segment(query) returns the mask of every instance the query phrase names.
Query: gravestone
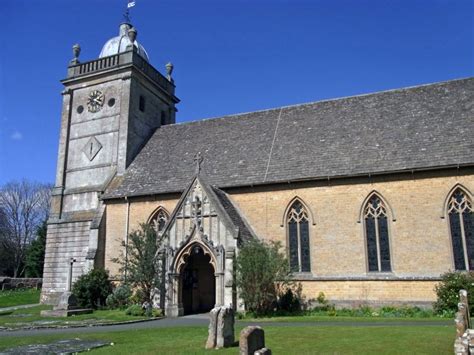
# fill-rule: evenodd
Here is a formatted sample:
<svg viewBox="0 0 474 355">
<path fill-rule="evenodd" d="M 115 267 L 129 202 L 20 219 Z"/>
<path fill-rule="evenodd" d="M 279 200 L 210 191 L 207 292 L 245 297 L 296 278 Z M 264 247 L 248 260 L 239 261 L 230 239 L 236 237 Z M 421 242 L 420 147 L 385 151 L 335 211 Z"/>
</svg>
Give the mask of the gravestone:
<svg viewBox="0 0 474 355">
<path fill-rule="evenodd" d="M 240 348 L 240 355 L 254 355 L 255 352 L 265 348 L 264 330 L 258 326 L 248 326 L 241 331 L 239 344 Z"/>
<path fill-rule="evenodd" d="M 474 345 L 472 333 L 470 316 L 469 311 L 469 307 L 467 294 L 467 290 L 460 290 L 459 293 L 460 302 L 458 304 L 458 311 L 455 316 L 456 334 L 454 345 L 454 353 L 457 355 L 468 355 L 474 352 Z"/>
<path fill-rule="evenodd" d="M 218 348 L 229 347 L 233 345 L 234 341 L 234 323 L 235 321 L 233 308 L 229 307 L 222 307 L 218 317 L 217 327 L 216 346 Z"/>
<path fill-rule="evenodd" d="M 208 332 L 208 337 L 205 348 L 208 349 L 213 349 L 216 347 L 217 327 L 217 321 L 218 315 L 220 311 L 220 307 L 216 307 L 211 310 L 209 316 L 210 316 L 210 320 Z"/>
<path fill-rule="evenodd" d="M 208 338 L 206 344 L 206 349 L 215 349 L 232 346 L 234 343 L 234 326 L 235 318 L 233 309 L 230 307 L 223 306 L 221 307 L 217 307 L 211 310 L 210 315 L 210 321 L 208 333 Z"/>
</svg>

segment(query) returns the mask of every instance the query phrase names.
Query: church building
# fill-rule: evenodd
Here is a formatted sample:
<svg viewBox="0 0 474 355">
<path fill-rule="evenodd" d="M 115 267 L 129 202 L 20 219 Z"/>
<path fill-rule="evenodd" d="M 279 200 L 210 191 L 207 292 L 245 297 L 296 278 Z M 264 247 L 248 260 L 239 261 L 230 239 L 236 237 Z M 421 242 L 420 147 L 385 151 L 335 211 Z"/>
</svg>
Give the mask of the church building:
<svg viewBox="0 0 474 355">
<path fill-rule="evenodd" d="M 208 311 L 217 304 L 242 308 L 234 282 L 235 259 L 244 243 L 251 238 L 281 242 L 293 272 L 293 279 L 301 284 L 305 301 L 310 302 L 323 292 L 328 300 L 338 306 L 379 305 L 407 305 L 430 306 L 435 299 L 434 287 L 442 274 L 450 270 L 474 270 L 474 139 L 474 77 L 363 95 L 322 101 L 176 124 L 176 108 L 180 101 L 176 95 L 172 64 L 168 62 L 163 75 L 151 64 L 145 48 L 136 41 L 137 31 L 130 23 L 122 23 L 118 35 L 104 45 L 98 59 L 85 62 L 79 60 L 80 47 L 76 45 L 63 84 L 61 125 L 56 178 L 48 227 L 42 302 L 53 305 L 69 284 L 69 265 L 73 262 L 72 281 L 93 268 L 106 268 L 114 280 L 121 280 L 119 265 L 112 261 L 124 252 L 122 244 L 141 223 L 151 224 L 164 240 L 162 253 L 165 267 L 164 288 L 159 302 L 169 317 Z"/>
</svg>

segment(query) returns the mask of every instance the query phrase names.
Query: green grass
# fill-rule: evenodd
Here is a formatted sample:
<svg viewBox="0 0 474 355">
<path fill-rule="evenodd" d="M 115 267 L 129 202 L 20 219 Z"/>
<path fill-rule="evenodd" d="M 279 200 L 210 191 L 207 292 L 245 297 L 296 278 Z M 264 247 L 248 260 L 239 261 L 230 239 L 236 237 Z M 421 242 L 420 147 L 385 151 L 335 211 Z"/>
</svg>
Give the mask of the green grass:
<svg viewBox="0 0 474 355">
<path fill-rule="evenodd" d="M 440 324 L 450 323 L 454 324 L 451 318 L 431 317 L 422 318 L 410 317 L 374 317 L 338 316 L 316 315 L 303 315 L 299 316 L 280 316 L 256 318 L 248 317 L 241 319 L 241 321 L 256 322 L 332 322 L 361 322 L 376 323 L 401 322 L 399 321 L 408 322 L 440 322 Z"/>
<path fill-rule="evenodd" d="M 405 354 L 409 353 L 418 354 L 452 354 L 455 331 L 453 326 L 393 326 L 389 327 L 379 326 L 362 327 L 332 326 L 293 326 L 277 327 L 269 325 L 264 327 L 266 344 L 275 354 Z M 98 339 L 113 342 L 114 346 L 93 350 L 93 354 L 128 354 L 132 353 L 147 354 L 213 354 L 215 350 L 205 351 L 204 346 L 207 336 L 207 327 L 182 327 L 178 328 L 162 328 L 121 331 L 90 334 L 65 334 L 50 336 L 18 337 L 0 337 L 0 349 L 21 345 L 37 343 L 47 343 L 55 340 L 76 338 L 87 339 Z M 234 354 L 238 352 L 235 347 L 216 351 L 220 353 L 230 353 Z M 237 341 L 241 327 L 237 325 L 236 336 Z"/>
<path fill-rule="evenodd" d="M 31 289 L 25 289 L 23 290 L 14 290 L 0 291 L 0 308 L 21 305 L 31 304 L 35 304 L 39 303 L 40 295 L 41 290 Z"/>
<path fill-rule="evenodd" d="M 67 324 L 72 325 L 77 324 L 79 325 L 85 323 L 91 324 L 96 323 L 104 323 L 135 320 L 147 319 L 146 317 L 126 316 L 124 310 L 99 310 L 95 311 L 91 314 L 86 314 L 64 318 L 44 317 L 40 316 L 40 311 L 53 308 L 51 306 L 41 305 L 35 307 L 0 313 L 0 326 L 11 328 L 20 328 L 29 325 L 34 325 L 41 326 L 41 323 L 47 322 L 48 325 L 63 325 Z"/>
</svg>

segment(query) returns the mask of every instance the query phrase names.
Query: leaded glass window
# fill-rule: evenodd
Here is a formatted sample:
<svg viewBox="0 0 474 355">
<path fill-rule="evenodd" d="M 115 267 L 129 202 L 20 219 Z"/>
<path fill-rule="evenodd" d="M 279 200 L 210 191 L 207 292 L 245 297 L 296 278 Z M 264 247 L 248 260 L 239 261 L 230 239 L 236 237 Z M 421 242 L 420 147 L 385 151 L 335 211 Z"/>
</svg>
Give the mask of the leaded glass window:
<svg viewBox="0 0 474 355">
<path fill-rule="evenodd" d="M 308 213 L 306 209 L 300 201 L 295 201 L 291 206 L 287 216 L 288 232 L 289 254 L 290 267 L 293 272 L 311 272 L 309 230 Z"/>
<path fill-rule="evenodd" d="M 168 219 L 168 214 L 164 210 L 160 208 L 155 213 L 150 220 L 150 225 L 154 228 L 156 232 L 158 232 L 162 231 Z"/>
<path fill-rule="evenodd" d="M 456 270 L 474 270 L 474 212 L 471 201 L 463 190 L 459 189 L 456 189 L 449 199 L 448 208 L 449 223 L 453 250 L 454 265 Z"/>
<path fill-rule="evenodd" d="M 391 271 L 390 247 L 387 210 L 385 204 L 375 193 L 368 201 L 364 209 L 364 218 L 367 248 L 368 268 L 369 271 L 380 272 L 387 272 Z"/>
</svg>

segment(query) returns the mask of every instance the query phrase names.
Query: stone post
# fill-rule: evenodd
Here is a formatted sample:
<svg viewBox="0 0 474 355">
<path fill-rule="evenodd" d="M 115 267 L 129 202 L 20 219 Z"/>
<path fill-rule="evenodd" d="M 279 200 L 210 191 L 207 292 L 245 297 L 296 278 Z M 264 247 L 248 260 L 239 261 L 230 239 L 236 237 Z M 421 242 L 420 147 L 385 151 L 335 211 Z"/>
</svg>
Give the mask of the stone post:
<svg viewBox="0 0 474 355">
<path fill-rule="evenodd" d="M 234 273 L 234 261 L 235 251 L 232 249 L 226 251 L 225 258 L 225 267 L 224 302 L 225 305 L 233 305 L 233 291 L 234 279 L 233 281 Z"/>
<path fill-rule="evenodd" d="M 70 261 L 68 273 L 68 278 L 66 292 L 70 292 L 72 288 L 73 269 L 73 265 L 76 260 L 75 258 L 70 258 Z"/>
</svg>

